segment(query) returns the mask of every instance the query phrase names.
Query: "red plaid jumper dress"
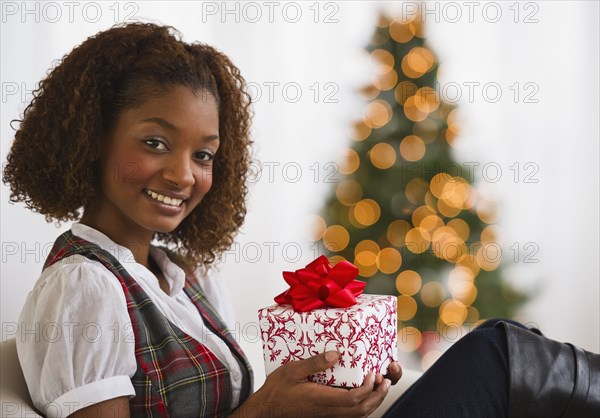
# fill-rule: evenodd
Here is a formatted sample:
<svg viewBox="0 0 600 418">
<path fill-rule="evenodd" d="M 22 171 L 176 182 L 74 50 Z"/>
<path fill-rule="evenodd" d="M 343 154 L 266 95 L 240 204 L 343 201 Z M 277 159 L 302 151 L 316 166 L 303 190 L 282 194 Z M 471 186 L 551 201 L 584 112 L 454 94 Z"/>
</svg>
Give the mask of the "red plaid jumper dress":
<svg viewBox="0 0 600 418">
<path fill-rule="evenodd" d="M 135 354 L 138 367 L 131 380 L 137 394 L 130 402 L 131 417 L 171 417 L 175 418 L 200 417 L 219 417 L 228 415 L 231 411 L 231 385 L 229 371 L 210 350 L 174 325 L 162 314 L 141 287 L 110 252 L 67 231 L 58 237 L 44 265 L 44 269 L 64 258 L 77 254 L 100 262 L 118 278 L 124 290 L 135 339 Z M 205 297 L 201 289 L 186 278 L 184 291 L 198 309 L 208 329 L 224 341 L 231 350 L 242 369 L 242 390 L 240 396 L 240 404 L 249 396 L 252 389 L 252 372 L 247 359 L 221 319 Z"/>
</svg>

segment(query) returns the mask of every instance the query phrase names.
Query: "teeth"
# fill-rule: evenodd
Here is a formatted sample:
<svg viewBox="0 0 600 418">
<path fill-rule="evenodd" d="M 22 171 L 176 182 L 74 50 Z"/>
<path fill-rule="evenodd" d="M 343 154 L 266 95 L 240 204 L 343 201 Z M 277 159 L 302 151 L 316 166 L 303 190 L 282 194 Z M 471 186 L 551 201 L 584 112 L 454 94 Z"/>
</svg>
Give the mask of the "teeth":
<svg viewBox="0 0 600 418">
<path fill-rule="evenodd" d="M 183 201 L 182 199 L 173 198 L 159 194 L 150 190 L 146 189 L 146 193 L 151 197 L 154 199 L 169 205 L 174 206 L 180 206 Z"/>
</svg>

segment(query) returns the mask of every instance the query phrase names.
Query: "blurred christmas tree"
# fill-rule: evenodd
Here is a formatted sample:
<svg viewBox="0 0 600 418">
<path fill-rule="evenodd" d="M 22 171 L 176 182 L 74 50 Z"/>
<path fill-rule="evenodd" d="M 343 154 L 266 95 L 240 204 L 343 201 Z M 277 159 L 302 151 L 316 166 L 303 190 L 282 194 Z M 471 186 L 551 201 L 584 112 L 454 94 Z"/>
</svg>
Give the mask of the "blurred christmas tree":
<svg viewBox="0 0 600 418">
<path fill-rule="evenodd" d="M 460 130 L 456 109 L 441 99 L 436 89 L 438 62 L 424 40 L 421 17 L 406 21 L 381 15 L 375 34 L 367 50 L 375 67 L 372 84 L 363 88 L 360 93 L 369 100 L 361 120 L 355 124 L 353 143 L 339 169 L 341 176 L 324 210 L 321 239 L 333 264 L 343 258 L 359 266 L 360 279 L 367 281 L 366 293 L 398 294 L 398 314 L 400 334 L 410 351 L 418 349 L 431 332 L 443 333 L 450 327 L 464 326 L 492 316 L 511 317 L 525 297 L 502 281 L 499 271 L 501 257 L 496 223 L 497 212 L 495 202 L 479 198 L 473 185 L 473 169 L 452 159 L 451 147 Z"/>
</svg>

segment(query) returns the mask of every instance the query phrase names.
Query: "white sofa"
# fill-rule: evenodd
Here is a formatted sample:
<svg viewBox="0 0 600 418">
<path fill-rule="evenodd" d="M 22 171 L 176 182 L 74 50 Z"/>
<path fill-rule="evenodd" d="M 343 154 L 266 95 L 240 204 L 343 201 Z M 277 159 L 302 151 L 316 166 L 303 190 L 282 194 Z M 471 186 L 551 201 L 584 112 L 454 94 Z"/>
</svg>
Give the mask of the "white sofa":
<svg viewBox="0 0 600 418">
<path fill-rule="evenodd" d="M 13 338 L 0 343 L 0 417 L 5 418 L 35 418 L 41 416 L 34 407 L 28 392 L 27 388 L 18 359 L 16 349 L 16 340 Z M 415 381 L 420 377 L 421 373 L 416 371 L 405 370 L 402 379 L 398 384 L 391 387 L 390 392 L 383 404 L 370 416 L 375 417 L 380 417 L 395 400 Z"/>
</svg>

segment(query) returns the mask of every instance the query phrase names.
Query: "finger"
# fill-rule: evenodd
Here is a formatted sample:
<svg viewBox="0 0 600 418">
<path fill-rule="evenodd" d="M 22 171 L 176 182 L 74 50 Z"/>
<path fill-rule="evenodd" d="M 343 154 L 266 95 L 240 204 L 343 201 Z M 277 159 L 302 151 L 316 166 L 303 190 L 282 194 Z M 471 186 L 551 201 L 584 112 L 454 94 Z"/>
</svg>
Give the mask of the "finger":
<svg viewBox="0 0 600 418">
<path fill-rule="evenodd" d="M 402 369 L 399 363 L 397 362 L 393 362 L 389 365 L 388 370 L 388 372 L 384 377 L 390 380 L 390 381 L 392 385 L 397 383 L 400 379 L 402 375 Z"/>
<path fill-rule="evenodd" d="M 311 374 L 326 370 L 334 365 L 340 359 L 340 354 L 335 351 L 329 351 L 303 360 L 295 361 L 286 364 L 281 367 L 287 377 L 294 381 L 302 379 Z"/>
<path fill-rule="evenodd" d="M 376 410 L 383 401 L 389 390 L 391 383 L 388 379 L 385 379 L 361 401 L 354 406 L 350 407 L 342 407 L 337 410 L 338 415 L 348 417 L 354 416 L 367 417 Z"/>
<path fill-rule="evenodd" d="M 377 372 L 375 379 L 375 386 L 379 385 L 382 381 L 383 381 L 384 377 L 382 374 L 378 373 Z"/>
<path fill-rule="evenodd" d="M 372 413 L 379 407 L 387 395 L 392 382 L 388 379 L 384 379 L 380 384 L 376 386 L 374 391 L 363 402 L 362 409 L 367 411 L 364 415 L 365 417 L 370 415 Z"/>
<path fill-rule="evenodd" d="M 359 387 L 348 390 L 339 388 L 328 388 L 331 389 L 336 389 L 344 392 L 335 392 L 331 391 L 326 394 L 324 390 L 321 393 L 322 398 L 318 400 L 319 404 L 328 411 L 328 416 L 359 416 L 364 415 L 358 407 L 373 391 L 375 380 L 375 374 L 370 372 L 366 375 L 362 385 Z"/>
<path fill-rule="evenodd" d="M 388 379 L 386 378 L 385 377 L 381 383 L 382 384 L 377 385 L 374 390 L 375 391 L 383 392 L 389 390 L 390 385 L 391 387 L 391 381 Z"/>
<path fill-rule="evenodd" d="M 380 404 L 387 393 L 387 388 L 389 388 L 389 380 L 383 379 L 381 383 L 377 386 L 379 389 L 374 397 L 375 377 L 375 373 L 368 373 L 363 383 L 360 387 L 348 390 L 347 389 L 331 387 L 314 383 L 306 383 L 306 388 L 310 388 L 310 391 L 305 392 L 305 398 L 307 402 L 315 403 L 319 405 L 321 412 L 325 411 L 327 416 L 365 416 L 373 410 Z M 368 400 L 364 405 L 363 403 Z"/>
<path fill-rule="evenodd" d="M 348 391 L 347 404 L 344 406 L 353 406 L 358 404 L 368 397 L 373 391 L 375 384 L 376 377 L 374 373 L 371 372 L 366 375 L 362 385 L 360 387 L 352 389 Z"/>
<path fill-rule="evenodd" d="M 297 384 L 303 386 L 303 397 L 307 403 L 314 403 L 326 406 L 329 408 L 353 407 L 361 402 L 373 391 L 375 378 L 373 373 L 369 373 L 365 378 L 362 386 L 349 390 L 345 388 L 335 387 L 328 386 L 311 382 Z"/>
</svg>

